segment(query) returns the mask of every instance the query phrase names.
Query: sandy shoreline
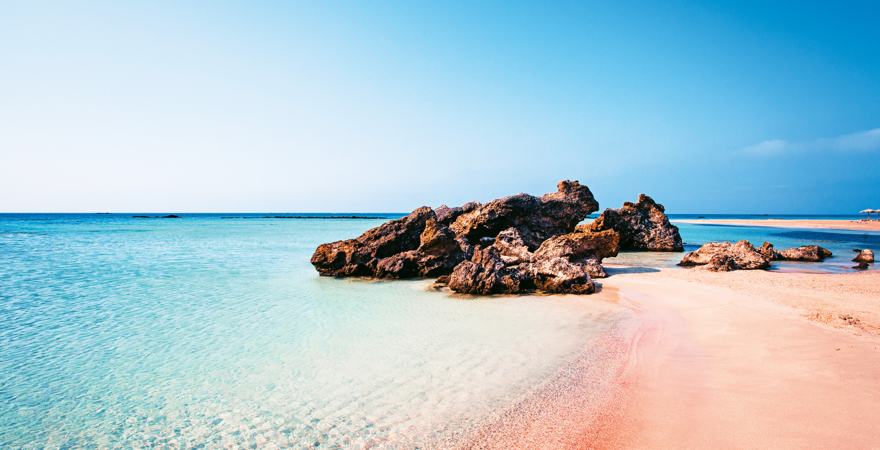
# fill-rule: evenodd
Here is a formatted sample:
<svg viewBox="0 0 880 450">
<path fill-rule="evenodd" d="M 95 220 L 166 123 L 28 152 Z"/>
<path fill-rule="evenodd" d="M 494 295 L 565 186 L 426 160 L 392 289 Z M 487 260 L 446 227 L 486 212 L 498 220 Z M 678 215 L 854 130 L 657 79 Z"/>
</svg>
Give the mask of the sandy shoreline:
<svg viewBox="0 0 880 450">
<path fill-rule="evenodd" d="M 814 274 L 755 271 L 720 273 L 682 269 L 640 270 L 612 266 L 600 292 L 583 300 L 615 302 L 632 314 L 605 342 L 587 352 L 601 353 L 599 368 L 574 364 L 540 390 L 506 412 L 466 448 L 875 448 L 880 400 L 880 271 L 849 274 Z"/>
<path fill-rule="evenodd" d="M 713 225 L 748 226 L 768 227 L 781 228 L 794 228 L 817 229 L 815 228 L 842 230 L 859 231 L 880 231 L 880 221 L 825 220 L 799 219 L 682 219 L 671 221 L 675 223 L 702 224 Z"/>
<path fill-rule="evenodd" d="M 623 390 L 610 409 L 619 413 L 606 419 L 595 440 L 581 442 L 585 448 L 875 448 L 880 394 L 880 274 L 817 275 L 754 271 L 725 274 L 669 269 L 654 273 L 622 274 L 603 280 L 641 316 L 644 331 L 628 357 L 627 368 L 618 381 Z"/>
</svg>

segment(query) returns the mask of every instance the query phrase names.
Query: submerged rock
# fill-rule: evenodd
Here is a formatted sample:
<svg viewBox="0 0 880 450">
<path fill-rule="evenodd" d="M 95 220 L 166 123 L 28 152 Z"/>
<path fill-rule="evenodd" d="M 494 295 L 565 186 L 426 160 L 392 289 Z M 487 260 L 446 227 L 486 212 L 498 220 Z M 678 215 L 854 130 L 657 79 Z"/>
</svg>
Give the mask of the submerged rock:
<svg viewBox="0 0 880 450">
<path fill-rule="evenodd" d="M 622 250 L 679 251 L 683 251 L 683 242 L 677 227 L 671 224 L 666 216 L 664 207 L 645 194 L 640 194 L 637 203 L 626 202 L 620 209 L 607 209 L 589 225 L 585 225 L 578 228 L 584 230 L 588 229 L 592 231 L 615 230 L 620 234 L 620 246 Z"/>
<path fill-rule="evenodd" d="M 875 260 L 873 251 L 869 249 L 863 249 L 859 250 L 856 250 L 858 253 L 852 261 L 857 263 L 864 264 L 873 263 Z"/>
<path fill-rule="evenodd" d="M 744 240 L 735 243 L 725 242 L 709 242 L 698 249 L 685 255 L 679 264 L 683 266 L 703 266 L 707 269 L 713 271 L 752 270 L 769 268 L 771 260 L 749 242 Z"/>
</svg>

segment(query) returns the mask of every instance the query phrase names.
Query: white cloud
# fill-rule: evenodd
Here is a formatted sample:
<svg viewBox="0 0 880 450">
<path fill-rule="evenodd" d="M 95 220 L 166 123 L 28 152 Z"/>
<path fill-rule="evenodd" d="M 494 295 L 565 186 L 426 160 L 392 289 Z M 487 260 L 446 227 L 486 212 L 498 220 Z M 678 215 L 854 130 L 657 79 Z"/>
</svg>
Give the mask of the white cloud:
<svg viewBox="0 0 880 450">
<path fill-rule="evenodd" d="M 780 139 L 773 139 L 771 140 L 766 140 L 761 142 L 744 148 L 742 152 L 753 155 L 757 155 L 766 156 L 779 154 L 785 152 L 790 145 L 785 141 Z"/>
<path fill-rule="evenodd" d="M 828 142 L 819 142 L 817 147 L 823 147 L 827 145 L 830 149 L 841 151 L 875 151 L 880 150 L 880 128 L 876 128 L 871 130 L 840 136 L 826 141 Z"/>
<path fill-rule="evenodd" d="M 823 138 L 807 141 L 798 141 L 794 142 L 781 139 L 766 140 L 741 149 L 741 153 L 757 156 L 772 156 L 787 153 L 805 151 L 827 151 L 850 152 L 861 152 L 880 151 L 880 127 L 868 130 L 829 138 Z"/>
</svg>

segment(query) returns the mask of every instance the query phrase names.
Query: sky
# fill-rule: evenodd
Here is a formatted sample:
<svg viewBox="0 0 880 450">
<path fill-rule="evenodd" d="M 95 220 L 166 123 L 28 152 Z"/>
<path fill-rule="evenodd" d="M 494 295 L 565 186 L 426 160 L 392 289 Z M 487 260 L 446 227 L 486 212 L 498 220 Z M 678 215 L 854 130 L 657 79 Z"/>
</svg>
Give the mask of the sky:
<svg viewBox="0 0 880 450">
<path fill-rule="evenodd" d="M 406 212 L 422 205 L 457 204 L 523 192 L 538 194 L 553 191 L 559 179 L 576 179 L 589 186 L 604 209 L 648 193 L 674 213 L 854 213 L 880 204 L 880 2 L 747 1 L 578 2 L 268 1 L 3 1 L 0 21 L 0 211 L 13 212 Z"/>
</svg>

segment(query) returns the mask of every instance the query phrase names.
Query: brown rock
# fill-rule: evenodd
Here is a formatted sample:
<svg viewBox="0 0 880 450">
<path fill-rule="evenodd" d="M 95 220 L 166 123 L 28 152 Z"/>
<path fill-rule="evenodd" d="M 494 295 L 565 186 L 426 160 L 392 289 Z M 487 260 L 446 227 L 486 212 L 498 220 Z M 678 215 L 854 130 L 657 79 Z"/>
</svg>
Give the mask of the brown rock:
<svg viewBox="0 0 880 450">
<path fill-rule="evenodd" d="M 832 252 L 825 248 L 815 245 L 808 245 L 782 250 L 776 259 L 782 260 L 793 261 L 818 262 L 823 261 L 824 259 L 832 256 Z"/>
<path fill-rule="evenodd" d="M 493 237 L 503 230 L 512 227 L 517 229 L 529 250 L 534 250 L 545 240 L 555 235 L 571 232 L 577 224 L 589 214 L 597 210 L 598 205 L 589 189 L 575 181 L 561 181 L 557 187 L 557 192 L 547 194 L 539 198 L 526 194 L 520 194 L 495 200 L 457 217 L 450 227 L 455 234 L 476 245 L 482 237 Z"/>
<path fill-rule="evenodd" d="M 873 251 L 869 249 L 863 249 L 859 250 L 857 256 L 851 261 L 864 264 L 873 263 L 875 260 Z"/>
<path fill-rule="evenodd" d="M 773 244 L 765 241 L 759 249 L 757 249 L 761 254 L 771 261 L 780 260 L 781 256 L 775 249 Z"/>
<path fill-rule="evenodd" d="M 736 243 L 724 242 L 709 242 L 693 252 L 686 254 L 678 265 L 684 266 L 706 266 L 705 269 L 716 271 L 745 270 L 765 269 L 770 266 L 770 260 L 747 241 L 743 240 Z"/>
<path fill-rule="evenodd" d="M 539 259 L 563 256 L 575 260 L 589 258 L 601 259 L 607 257 L 612 257 L 618 254 L 620 243 L 620 235 L 612 229 L 598 232 L 575 232 L 557 236 L 545 241 L 534 253 L 534 259 Z"/>
<path fill-rule="evenodd" d="M 738 269 L 735 259 L 730 255 L 722 254 L 712 256 L 707 264 L 703 267 L 710 271 L 723 272 L 733 271 Z"/>
<path fill-rule="evenodd" d="M 832 256 L 832 251 L 816 245 L 812 245 L 786 249 L 781 251 L 776 251 L 772 243 L 764 242 L 762 246 L 757 250 L 770 261 L 784 260 L 793 261 L 817 262 Z"/>
<path fill-rule="evenodd" d="M 539 260 L 532 264 L 533 283 L 538 290 L 549 293 L 560 293 L 587 294 L 595 292 L 596 286 L 592 280 L 587 266 L 583 264 L 572 263 L 567 257 L 553 257 Z"/>
<path fill-rule="evenodd" d="M 486 248 L 476 249 L 472 258 L 457 265 L 449 277 L 447 284 L 451 290 L 459 293 L 481 295 L 512 293 L 519 293 L 531 289 L 531 280 L 527 272 L 521 271 L 519 266 L 505 266 L 496 247 L 490 246 Z"/>
<path fill-rule="evenodd" d="M 418 276 L 426 277 L 437 276 L 450 273 L 456 265 L 465 259 L 466 255 L 455 235 L 451 232 L 447 226 L 443 225 L 434 219 L 428 219 L 420 238 L 420 245 L 417 251 L 419 271 Z"/>
<path fill-rule="evenodd" d="M 404 252 L 418 248 L 420 244 L 420 236 L 428 219 L 434 217 L 434 213 L 429 207 L 422 207 L 403 218 L 391 221 L 370 230 L 355 239 L 334 242 L 320 245 L 311 258 L 311 262 L 321 275 L 350 276 L 366 276 L 375 274 L 378 260 Z"/>
<path fill-rule="evenodd" d="M 678 228 L 670 223 L 666 215 L 664 206 L 657 203 L 650 197 L 641 193 L 636 203 L 626 202 L 621 209 L 607 209 L 588 226 L 590 231 L 616 230 L 620 235 L 620 246 L 622 250 L 679 251 L 683 251 L 683 243 Z M 579 228 L 581 230 L 586 229 L 586 225 Z"/>
<path fill-rule="evenodd" d="M 449 225 L 460 215 L 471 211 L 481 206 L 478 202 L 469 202 L 459 207 L 453 207 L 451 208 L 446 205 L 442 205 L 435 209 L 436 218 L 441 223 L 445 225 Z"/>
<path fill-rule="evenodd" d="M 523 263 L 528 263 L 531 259 L 532 255 L 525 243 L 518 229 L 511 227 L 499 233 L 494 240 L 492 245 L 497 248 L 503 262 L 507 265 L 511 265 Z"/>
<path fill-rule="evenodd" d="M 434 276 L 451 272 L 455 265 L 464 260 L 465 256 L 456 239 L 455 235 L 437 221 L 434 213 L 429 207 L 422 207 L 403 218 L 389 222 L 367 231 L 357 238 L 325 244 L 318 247 L 311 259 L 311 263 L 321 275 L 334 276 L 373 276 L 383 278 L 406 278 L 422 276 Z"/>
</svg>

